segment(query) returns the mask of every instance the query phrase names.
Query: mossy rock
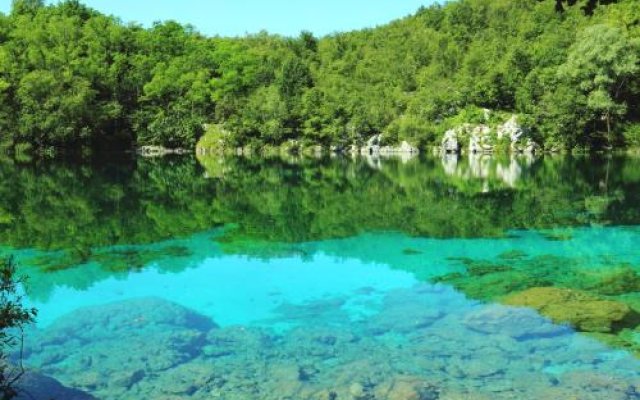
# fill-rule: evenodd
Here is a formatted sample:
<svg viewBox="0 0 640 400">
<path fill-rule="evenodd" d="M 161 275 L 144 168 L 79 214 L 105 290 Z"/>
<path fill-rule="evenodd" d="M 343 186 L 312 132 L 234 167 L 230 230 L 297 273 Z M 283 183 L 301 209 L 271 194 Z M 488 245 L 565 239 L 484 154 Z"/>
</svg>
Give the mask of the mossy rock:
<svg viewBox="0 0 640 400">
<path fill-rule="evenodd" d="M 215 153 L 219 153 L 223 151 L 227 144 L 227 140 L 229 136 L 229 133 L 225 131 L 221 125 L 216 124 L 212 124 L 207 126 L 204 134 L 199 139 L 196 145 L 197 154 Z"/>
<path fill-rule="evenodd" d="M 615 332 L 623 328 L 637 325 L 637 315 L 630 307 L 622 302 L 600 298 L 584 292 L 564 288 L 546 287 L 536 287 L 511 295 L 504 299 L 504 303 L 509 305 L 530 307 L 537 310 L 543 315 L 558 323 L 569 323 L 577 329 L 584 332 L 597 332 L 606 333 Z"/>
<path fill-rule="evenodd" d="M 524 252 L 520 250 L 515 249 L 513 250 L 506 251 L 498 255 L 498 259 L 513 261 L 513 260 L 517 261 L 526 259 L 528 257 L 527 253 Z"/>
<path fill-rule="evenodd" d="M 483 263 L 479 262 L 467 266 L 467 271 L 470 276 L 476 277 L 491 274 L 509 272 L 513 270 L 513 268 L 507 265 L 498 264 L 487 262 Z"/>
<path fill-rule="evenodd" d="M 493 300 L 510 294 L 515 292 L 519 292 L 532 286 L 539 286 L 546 283 L 546 282 L 533 279 L 524 272 L 516 271 L 504 271 L 501 269 L 495 269 L 492 271 L 502 271 L 491 274 L 488 267 L 475 269 L 473 274 L 465 274 L 455 273 L 436 278 L 432 281 L 436 282 L 449 284 L 461 291 L 468 297 L 481 300 Z"/>
<path fill-rule="evenodd" d="M 640 291 L 640 275 L 629 266 L 622 266 L 617 268 L 593 274 L 589 277 L 596 280 L 596 282 L 586 289 L 602 295 L 609 295 L 613 296 L 626 294 Z"/>
</svg>

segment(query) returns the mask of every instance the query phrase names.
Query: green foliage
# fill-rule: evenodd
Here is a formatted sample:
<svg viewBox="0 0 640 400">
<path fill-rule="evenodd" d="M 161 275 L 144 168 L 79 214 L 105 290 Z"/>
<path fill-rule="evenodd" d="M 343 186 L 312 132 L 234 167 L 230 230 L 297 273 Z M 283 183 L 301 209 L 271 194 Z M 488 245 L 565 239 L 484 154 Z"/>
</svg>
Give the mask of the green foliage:
<svg viewBox="0 0 640 400">
<path fill-rule="evenodd" d="M 223 149 L 227 140 L 228 133 L 224 129 L 222 126 L 216 124 L 212 124 L 207 126 L 205 131 L 198 141 L 196 148 L 201 149 L 206 152 L 211 151 L 218 151 Z"/>
<path fill-rule="evenodd" d="M 393 143 L 404 141 L 414 145 L 419 144 L 423 145 L 435 141 L 432 125 L 418 117 L 411 115 L 403 115 L 391 123 L 388 128 L 386 134 L 383 138 Z"/>
<path fill-rule="evenodd" d="M 40 7 L 41 9 L 44 5 L 44 0 L 12 0 L 11 12 L 16 15 L 27 14 L 33 14 L 37 12 Z"/>
<path fill-rule="evenodd" d="M 303 143 L 346 145 L 365 142 L 373 134 L 384 133 L 387 142 L 406 140 L 421 146 L 435 144 L 452 123 L 472 123 L 478 120 L 477 109 L 487 109 L 530 116 L 536 137 L 549 147 L 594 147 L 625 144 L 623 128 L 640 120 L 640 108 L 638 3 L 632 0 L 612 1 L 461 0 L 421 9 L 413 15 L 381 27 L 317 38 L 307 31 L 292 39 L 263 33 L 239 38 L 206 38 L 188 26 L 169 21 L 145 29 L 102 15 L 74 0 L 48 5 L 40 0 L 15 0 L 10 15 L 0 15 L 0 142 L 4 148 L 27 142 L 36 148 L 64 147 L 74 149 L 153 144 L 171 147 L 193 147 L 209 124 L 222 125 L 229 133 L 226 139 L 231 146 L 260 145 L 276 146 L 294 138 Z"/>
<path fill-rule="evenodd" d="M 640 43 L 637 39 L 631 40 L 622 29 L 603 25 L 594 25 L 586 28 L 580 33 L 576 42 L 569 50 L 567 61 L 558 68 L 558 75 L 562 83 L 577 88 L 578 92 L 574 97 L 583 98 L 588 112 L 584 122 L 594 127 L 588 139 L 595 140 L 601 125 L 605 125 L 607 143 L 611 144 L 611 132 L 616 122 L 624 117 L 627 113 L 628 85 L 634 80 L 640 68 Z"/>
<path fill-rule="evenodd" d="M 22 366 L 12 367 L 8 364 L 7 357 L 8 350 L 21 344 L 22 339 L 22 330 L 24 326 L 34 322 L 37 314 L 36 310 L 23 307 L 20 285 L 24 282 L 17 275 L 15 262 L 10 258 L 0 259 L 0 397 L 4 400 L 10 400 L 17 397 L 16 384 L 24 372 Z"/>
<path fill-rule="evenodd" d="M 623 134 L 623 138 L 626 144 L 635 147 L 640 147 L 640 124 L 629 124 L 624 127 Z"/>
</svg>

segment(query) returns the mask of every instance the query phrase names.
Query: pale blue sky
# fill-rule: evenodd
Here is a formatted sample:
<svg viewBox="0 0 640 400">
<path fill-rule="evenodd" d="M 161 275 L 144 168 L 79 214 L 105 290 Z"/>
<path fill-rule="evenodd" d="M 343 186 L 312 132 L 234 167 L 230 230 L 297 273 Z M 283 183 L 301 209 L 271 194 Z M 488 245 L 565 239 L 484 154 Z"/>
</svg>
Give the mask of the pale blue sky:
<svg viewBox="0 0 640 400">
<path fill-rule="evenodd" d="M 303 30 L 308 30 L 319 36 L 338 31 L 344 31 L 379 25 L 412 13 L 422 5 L 430 5 L 434 0 L 83 0 L 84 3 L 105 13 L 116 15 L 126 22 L 137 22 L 148 25 L 154 21 L 171 19 L 194 25 L 202 34 L 232 36 L 258 32 L 263 29 L 273 33 L 288 35 L 296 35 Z M 0 0 L 0 12 L 9 12 L 11 0 Z"/>
</svg>

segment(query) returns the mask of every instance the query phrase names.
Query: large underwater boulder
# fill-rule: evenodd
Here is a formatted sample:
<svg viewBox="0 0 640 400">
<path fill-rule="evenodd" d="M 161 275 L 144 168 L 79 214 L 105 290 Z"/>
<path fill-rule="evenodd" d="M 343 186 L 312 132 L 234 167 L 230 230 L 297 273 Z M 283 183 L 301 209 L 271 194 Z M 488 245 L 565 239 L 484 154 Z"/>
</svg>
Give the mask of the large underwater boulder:
<svg viewBox="0 0 640 400">
<path fill-rule="evenodd" d="M 200 355 L 206 342 L 206 336 L 209 331 L 216 328 L 216 324 L 208 318 L 172 302 L 157 298 L 142 298 L 83 308 L 62 317 L 45 329 L 33 334 L 25 353 L 25 362 L 46 374 L 55 376 L 65 385 L 87 391 L 100 397 L 107 393 L 112 396 L 129 393 L 139 382 L 189 361 Z"/>
<path fill-rule="evenodd" d="M 561 335 L 567 333 L 568 329 L 553 324 L 538 315 L 532 310 L 508 307 L 500 305 L 488 305 L 472 312 L 465 316 L 463 320 L 464 325 L 468 328 L 475 331 L 490 334 L 500 334 L 519 339 L 550 337 Z"/>
<path fill-rule="evenodd" d="M 46 329 L 47 335 L 44 344 L 75 339 L 85 342 L 95 341 L 103 338 L 107 339 L 133 331 L 148 330 L 165 327 L 171 327 L 190 328 L 207 331 L 216 325 L 211 320 L 175 303 L 158 298 L 149 297 L 128 300 L 101 305 L 85 307 L 74 311 L 60 318 Z"/>
<path fill-rule="evenodd" d="M 14 400 L 49 400 L 53 399 L 60 400 L 96 400 L 96 398 L 88 394 L 78 390 L 65 387 L 61 383 L 54 379 L 34 372 L 26 372 L 17 383 L 18 395 Z"/>
<path fill-rule="evenodd" d="M 631 322 L 635 313 L 627 304 L 602 298 L 577 290 L 553 287 L 536 287 L 508 296 L 503 303 L 511 305 L 530 307 L 558 323 L 569 323 L 578 330 L 586 332 L 613 332 L 625 325 L 625 321 Z"/>
</svg>

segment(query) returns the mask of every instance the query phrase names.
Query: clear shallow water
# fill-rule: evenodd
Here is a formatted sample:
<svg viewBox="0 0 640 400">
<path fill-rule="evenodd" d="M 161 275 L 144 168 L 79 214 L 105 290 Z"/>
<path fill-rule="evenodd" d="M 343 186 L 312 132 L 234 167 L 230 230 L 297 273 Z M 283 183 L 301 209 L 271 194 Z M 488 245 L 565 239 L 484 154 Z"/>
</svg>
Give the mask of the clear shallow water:
<svg viewBox="0 0 640 400">
<path fill-rule="evenodd" d="M 42 274 L 38 269 L 26 273 L 32 277 L 30 298 L 26 304 L 40 309 L 39 326 L 45 326 L 82 305 L 96 305 L 142 297 L 160 297 L 182 305 L 213 319 L 218 325 L 255 324 L 274 317 L 274 312 L 282 303 L 302 304 L 334 297 L 348 297 L 357 302 L 360 296 L 414 287 L 422 282 L 463 271 L 457 259 L 498 260 L 506 253 L 517 251 L 530 257 L 560 257 L 561 266 L 568 267 L 567 259 L 587 270 L 602 271 L 618 265 L 640 266 L 640 229 L 604 227 L 563 229 L 562 234 L 572 236 L 562 241 L 548 240 L 547 231 L 517 231 L 502 239 L 433 239 L 409 237 L 399 233 L 371 233 L 348 238 L 290 244 L 286 253 L 276 256 L 226 254 L 212 239 L 220 235 L 216 231 L 199 234 L 179 240 L 157 243 L 139 248 L 181 246 L 188 250 L 188 255 L 163 257 L 160 261 L 152 261 L 136 273 L 100 274 L 100 264 L 86 264 L 60 271 Z M 23 256 L 28 261 L 33 255 Z"/>
<path fill-rule="evenodd" d="M 267 164 L 244 161 L 221 170 L 201 169 L 187 160 L 156 164 L 144 161 L 132 170 L 104 170 L 84 178 L 71 167 L 48 170 L 49 190 L 68 195 L 61 203 L 37 197 L 23 185 L 24 204 L 8 203 L 9 224 L 20 234 L 5 238 L 5 252 L 14 254 L 30 280 L 27 288 L 28 302 L 40 310 L 38 325 L 27 336 L 25 364 L 103 399 L 211 399 L 462 399 L 527 398 L 640 399 L 640 332 L 635 311 L 640 305 L 640 236 L 635 175 L 635 159 L 586 160 L 561 159 L 501 163 L 483 160 L 483 170 L 463 159 L 453 167 L 450 160 L 370 163 Z M 553 289 L 545 308 L 526 303 L 521 294 L 538 288 Z"/>
</svg>

